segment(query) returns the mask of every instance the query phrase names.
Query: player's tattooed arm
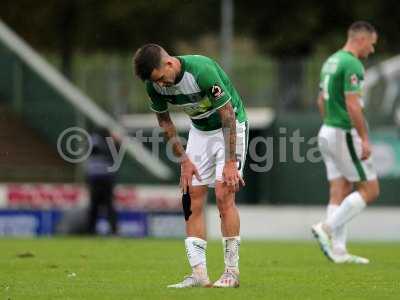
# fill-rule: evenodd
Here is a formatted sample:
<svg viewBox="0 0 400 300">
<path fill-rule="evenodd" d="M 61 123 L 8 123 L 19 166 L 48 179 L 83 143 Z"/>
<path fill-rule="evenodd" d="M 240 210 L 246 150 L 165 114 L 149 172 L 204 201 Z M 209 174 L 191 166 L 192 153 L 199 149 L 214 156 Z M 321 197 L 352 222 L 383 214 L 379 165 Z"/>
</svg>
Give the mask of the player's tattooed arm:
<svg viewBox="0 0 400 300">
<path fill-rule="evenodd" d="M 236 120 L 234 111 L 230 102 L 229 102 L 219 109 L 219 113 L 222 125 L 222 130 L 224 138 L 225 146 L 225 164 L 223 172 L 223 180 L 228 187 L 230 192 L 235 192 L 239 190 L 239 184 L 245 185 L 245 184 L 239 173 L 237 168 L 235 151 L 236 149 Z"/>
<path fill-rule="evenodd" d="M 162 113 L 157 113 L 157 119 L 160 127 L 164 130 L 164 134 L 168 143 L 172 146 L 172 148 L 174 155 L 182 161 L 186 159 L 187 157 L 184 149 L 181 143 L 177 134 L 175 126 L 172 121 L 168 112 L 164 112 Z"/>
<path fill-rule="evenodd" d="M 197 179 L 197 180 L 201 181 L 200 176 L 194 164 L 190 160 L 186 154 L 177 134 L 176 129 L 172 121 L 168 112 L 162 113 L 157 113 L 157 117 L 159 125 L 164 131 L 167 141 L 172 147 L 173 152 L 175 156 L 179 159 L 181 163 L 181 167 L 180 186 L 182 190 L 183 194 L 188 193 L 189 189 L 192 185 L 192 179 L 194 175 Z"/>
<path fill-rule="evenodd" d="M 235 149 L 236 147 L 236 120 L 234 111 L 230 102 L 226 104 L 218 110 L 221 119 L 223 136 L 224 136 L 225 146 L 225 161 L 236 161 Z"/>
</svg>

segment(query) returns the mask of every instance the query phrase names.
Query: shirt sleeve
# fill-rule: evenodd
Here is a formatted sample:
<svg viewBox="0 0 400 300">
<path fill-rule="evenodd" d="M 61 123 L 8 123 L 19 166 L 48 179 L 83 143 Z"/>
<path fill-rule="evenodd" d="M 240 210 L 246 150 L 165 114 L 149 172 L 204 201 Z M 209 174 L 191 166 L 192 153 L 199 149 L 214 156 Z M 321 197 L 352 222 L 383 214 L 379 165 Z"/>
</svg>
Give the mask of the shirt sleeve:
<svg viewBox="0 0 400 300">
<path fill-rule="evenodd" d="M 150 103 L 150 109 L 155 112 L 158 113 L 162 113 L 168 111 L 168 104 L 164 98 L 159 94 L 156 91 L 150 82 L 146 82 L 146 90 L 149 97 Z"/>
<path fill-rule="evenodd" d="M 362 89 L 361 84 L 363 80 L 363 71 L 360 67 L 355 64 L 349 64 L 346 68 L 344 72 L 344 93 L 353 92 L 361 93 Z"/>
<path fill-rule="evenodd" d="M 206 92 L 207 97 L 209 98 L 212 104 L 213 108 L 217 109 L 223 106 L 231 100 L 231 96 L 230 94 L 218 73 L 216 69 L 211 67 L 206 67 L 199 75 L 198 81 L 200 89 Z"/>
</svg>

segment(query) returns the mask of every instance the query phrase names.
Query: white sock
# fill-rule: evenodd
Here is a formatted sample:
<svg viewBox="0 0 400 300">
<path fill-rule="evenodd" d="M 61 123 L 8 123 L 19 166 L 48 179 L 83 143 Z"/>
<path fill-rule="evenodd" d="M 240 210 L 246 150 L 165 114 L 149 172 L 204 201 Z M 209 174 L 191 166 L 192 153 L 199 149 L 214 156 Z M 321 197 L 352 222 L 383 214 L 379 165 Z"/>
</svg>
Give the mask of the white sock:
<svg viewBox="0 0 400 300">
<path fill-rule="evenodd" d="M 239 271 L 239 254 L 240 240 L 240 236 L 234 236 L 232 237 L 223 237 L 222 240 L 223 245 L 224 255 L 225 268 L 228 269 L 233 270 L 237 272 Z"/>
<path fill-rule="evenodd" d="M 347 252 L 346 246 L 347 234 L 347 228 L 346 224 L 345 224 L 340 227 L 339 227 L 334 231 L 332 233 L 332 243 L 334 252 L 340 253 L 344 253 Z M 327 219 L 332 216 L 335 211 L 339 208 L 339 205 L 333 204 L 328 204 L 327 208 L 327 212 L 326 219 Z"/>
<path fill-rule="evenodd" d="M 207 276 L 206 257 L 206 253 L 207 243 L 205 240 L 195 237 L 187 237 L 185 240 L 185 245 L 187 257 L 190 265 L 192 267 L 193 273 L 203 276 Z"/>
<path fill-rule="evenodd" d="M 347 223 L 354 217 L 360 213 L 365 207 L 366 203 L 359 192 L 355 191 L 349 195 L 344 199 L 342 203 L 336 211 L 332 215 L 327 218 L 326 223 L 333 232 L 342 226 Z"/>
</svg>

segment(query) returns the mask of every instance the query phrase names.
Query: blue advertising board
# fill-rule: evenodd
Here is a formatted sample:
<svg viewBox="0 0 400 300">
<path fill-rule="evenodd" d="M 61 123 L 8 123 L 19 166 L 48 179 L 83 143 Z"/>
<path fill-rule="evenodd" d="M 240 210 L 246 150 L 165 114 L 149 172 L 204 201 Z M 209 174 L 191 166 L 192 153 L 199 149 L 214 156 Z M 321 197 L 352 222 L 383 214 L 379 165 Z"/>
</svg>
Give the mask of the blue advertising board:
<svg viewBox="0 0 400 300">
<path fill-rule="evenodd" d="M 46 235 L 50 235 L 54 233 L 55 226 L 60 219 L 62 215 L 61 211 L 53 210 L 0 210 L 0 236 L 27 236 Z"/>
</svg>

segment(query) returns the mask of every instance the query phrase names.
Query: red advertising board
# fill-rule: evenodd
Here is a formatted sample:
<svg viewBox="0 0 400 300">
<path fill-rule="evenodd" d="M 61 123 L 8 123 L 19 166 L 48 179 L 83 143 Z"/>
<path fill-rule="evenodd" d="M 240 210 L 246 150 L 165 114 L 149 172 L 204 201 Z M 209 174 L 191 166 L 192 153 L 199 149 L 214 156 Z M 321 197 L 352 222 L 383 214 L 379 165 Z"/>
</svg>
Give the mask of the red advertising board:
<svg viewBox="0 0 400 300">
<path fill-rule="evenodd" d="M 78 184 L 2 184 L 0 187 L 0 208 L 17 209 L 67 209 L 88 206 L 89 194 L 87 186 Z M 123 210 L 142 210 L 173 211 L 180 210 L 180 193 L 178 188 L 174 186 L 124 185 L 117 185 L 114 190 L 114 200 L 117 208 Z"/>
</svg>

